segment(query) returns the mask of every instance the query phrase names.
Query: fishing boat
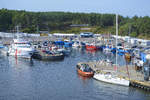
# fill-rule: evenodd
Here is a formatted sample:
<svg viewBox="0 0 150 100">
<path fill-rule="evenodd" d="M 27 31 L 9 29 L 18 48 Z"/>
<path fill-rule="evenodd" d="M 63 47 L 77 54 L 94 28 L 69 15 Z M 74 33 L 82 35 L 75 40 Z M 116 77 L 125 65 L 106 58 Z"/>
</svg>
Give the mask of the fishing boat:
<svg viewBox="0 0 150 100">
<path fill-rule="evenodd" d="M 123 55 L 125 54 L 125 51 L 123 47 L 121 46 L 117 46 L 118 55 L 122 56 Z"/>
<path fill-rule="evenodd" d="M 106 55 L 107 54 L 111 53 L 111 48 L 106 46 L 107 47 L 103 49 L 103 51 Z"/>
<path fill-rule="evenodd" d="M 92 44 L 86 44 L 86 50 L 97 50 L 97 49 L 96 45 Z"/>
<path fill-rule="evenodd" d="M 67 48 L 71 48 L 73 43 L 71 40 L 69 40 L 65 39 L 64 42 L 64 47 Z"/>
<path fill-rule="evenodd" d="M 54 50 L 64 54 L 64 56 L 69 56 L 71 53 L 71 49 L 69 48 L 59 48 L 56 50 Z"/>
<path fill-rule="evenodd" d="M 75 41 L 72 46 L 74 48 L 80 48 L 85 47 L 85 43 L 84 43 L 80 41 Z"/>
<path fill-rule="evenodd" d="M 78 41 L 75 41 L 72 46 L 74 48 L 80 48 L 80 45 Z"/>
<path fill-rule="evenodd" d="M 41 50 L 35 53 L 34 54 L 33 58 L 41 60 L 51 61 L 55 61 L 64 59 L 64 54 L 59 52 L 54 51 L 56 52 L 52 51 L 47 50 L 49 51 L 45 50 Z"/>
<path fill-rule="evenodd" d="M 117 67 L 117 50 L 116 52 L 116 62 L 115 71 L 113 71 L 109 70 L 105 71 L 103 69 L 101 73 L 95 73 L 93 77 L 94 79 L 108 83 L 120 85 L 125 86 L 129 86 L 129 80 L 128 80 L 124 78 L 122 78 L 118 76 Z M 116 15 L 116 48 L 117 46 L 118 32 L 118 15 Z"/>
<path fill-rule="evenodd" d="M 104 45 L 100 45 L 99 48 L 100 51 L 102 51 L 107 47 Z"/>
<path fill-rule="evenodd" d="M 86 77 L 92 77 L 94 75 L 94 71 L 90 68 L 88 64 L 79 64 L 75 67 L 77 67 L 77 71 L 79 75 Z"/>
<path fill-rule="evenodd" d="M 26 58 L 31 58 L 34 53 L 35 49 L 34 51 L 34 47 L 33 49 L 31 45 L 28 41 L 26 41 L 20 38 L 18 39 L 13 39 L 13 43 L 11 43 L 11 44 L 8 51 L 8 55 L 11 56 L 19 57 Z"/>
</svg>

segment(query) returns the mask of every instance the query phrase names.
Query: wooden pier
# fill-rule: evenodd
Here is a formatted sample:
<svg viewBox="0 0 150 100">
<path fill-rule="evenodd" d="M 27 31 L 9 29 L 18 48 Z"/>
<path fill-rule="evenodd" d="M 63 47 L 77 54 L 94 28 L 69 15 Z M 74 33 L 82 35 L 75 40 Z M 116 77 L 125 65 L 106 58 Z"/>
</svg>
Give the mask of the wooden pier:
<svg viewBox="0 0 150 100">
<path fill-rule="evenodd" d="M 142 72 L 136 71 L 136 70 L 135 66 L 131 65 L 127 65 L 129 66 L 121 66 L 117 67 L 117 71 L 116 72 L 119 78 L 120 77 L 124 78 L 130 81 L 130 86 L 131 86 L 143 89 L 149 91 L 150 91 L 150 79 L 149 81 L 145 81 L 144 78 L 144 74 L 140 73 Z M 109 63 L 102 61 L 95 61 L 91 62 L 81 62 L 79 63 L 84 63 L 89 64 L 89 65 L 95 72 L 96 73 L 105 73 L 105 71 L 112 70 L 110 71 L 115 71 L 115 66 L 117 65 L 113 65 Z"/>
</svg>

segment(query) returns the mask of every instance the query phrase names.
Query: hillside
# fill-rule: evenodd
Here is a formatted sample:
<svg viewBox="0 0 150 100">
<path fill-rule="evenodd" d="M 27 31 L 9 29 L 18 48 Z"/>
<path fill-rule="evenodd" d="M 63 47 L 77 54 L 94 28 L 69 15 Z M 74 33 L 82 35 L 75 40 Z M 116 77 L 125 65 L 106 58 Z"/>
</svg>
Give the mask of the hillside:
<svg viewBox="0 0 150 100">
<path fill-rule="evenodd" d="M 57 32 L 74 33 L 79 33 L 83 31 L 90 31 L 96 33 L 108 33 L 115 34 L 115 14 L 109 14 L 89 13 L 81 13 L 61 12 L 30 12 L 22 10 L 21 11 L 15 10 L 0 9 L 0 31 L 7 32 L 12 32 L 15 30 L 15 26 L 19 25 L 22 32 L 32 33 L 36 33 L 38 30 L 43 31 L 48 31 L 51 33 Z M 150 36 L 150 17 L 147 16 L 143 17 L 139 17 L 135 16 L 131 18 L 127 17 L 122 17 L 124 16 L 119 15 L 119 35 L 129 35 L 133 37 L 149 38 Z"/>
</svg>

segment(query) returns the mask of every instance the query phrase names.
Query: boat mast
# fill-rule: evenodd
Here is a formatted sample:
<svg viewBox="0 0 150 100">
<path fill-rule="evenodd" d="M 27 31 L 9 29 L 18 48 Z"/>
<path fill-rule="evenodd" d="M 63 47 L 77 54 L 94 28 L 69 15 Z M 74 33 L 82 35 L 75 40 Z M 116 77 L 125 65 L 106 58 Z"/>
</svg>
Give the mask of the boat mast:
<svg viewBox="0 0 150 100">
<path fill-rule="evenodd" d="M 17 40 L 19 37 L 19 26 L 18 25 L 16 26 L 17 32 Z"/>
<path fill-rule="evenodd" d="M 117 72 L 117 52 L 118 54 L 117 50 L 118 38 L 118 14 L 116 14 L 116 69 L 115 69 Z"/>
<path fill-rule="evenodd" d="M 39 27 L 38 24 L 36 30 L 37 28 L 37 35 L 39 32 Z"/>
</svg>

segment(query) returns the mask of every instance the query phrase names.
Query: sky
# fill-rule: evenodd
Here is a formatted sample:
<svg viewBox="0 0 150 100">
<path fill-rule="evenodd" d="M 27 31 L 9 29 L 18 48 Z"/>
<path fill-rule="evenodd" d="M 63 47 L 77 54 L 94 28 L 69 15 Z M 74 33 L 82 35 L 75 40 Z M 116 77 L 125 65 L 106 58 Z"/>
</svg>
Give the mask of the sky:
<svg viewBox="0 0 150 100">
<path fill-rule="evenodd" d="M 106 13 L 115 14 L 119 14 L 125 17 L 132 17 L 136 15 L 137 16 L 150 16 L 150 0 L 0 0 L 0 9 L 3 8 L 5 8 L 15 10 L 20 10 L 33 11 L 37 12 L 39 11 L 43 12 L 52 11 L 57 11 L 72 12 L 76 12 L 93 13 Z"/>
</svg>

